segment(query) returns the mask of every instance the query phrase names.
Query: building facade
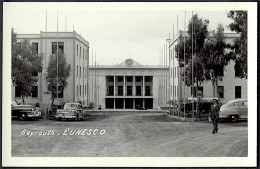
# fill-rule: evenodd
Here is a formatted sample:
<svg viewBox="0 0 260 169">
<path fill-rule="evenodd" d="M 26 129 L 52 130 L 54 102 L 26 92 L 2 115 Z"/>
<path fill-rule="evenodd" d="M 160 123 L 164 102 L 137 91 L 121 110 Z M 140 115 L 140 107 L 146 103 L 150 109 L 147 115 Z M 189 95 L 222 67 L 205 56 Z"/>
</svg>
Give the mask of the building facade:
<svg viewBox="0 0 260 169">
<path fill-rule="evenodd" d="M 127 59 L 120 64 L 116 65 L 109 65 L 91 66 L 90 69 L 89 79 L 90 81 L 90 101 L 96 105 L 100 105 L 102 109 L 139 109 L 137 108 L 156 109 L 162 105 L 162 94 L 163 90 L 161 80 L 164 69 L 158 66 L 146 65 L 142 65 L 132 59 Z"/>
<path fill-rule="evenodd" d="M 179 63 L 177 54 L 175 51 L 176 46 L 180 37 L 185 38 L 189 36 L 187 33 L 188 32 L 180 31 L 174 38 L 171 42 L 170 47 L 170 71 L 169 69 L 170 75 L 170 88 L 169 92 L 171 97 L 169 98 L 173 101 L 176 101 L 184 99 L 191 98 L 192 96 L 192 86 L 186 86 L 181 75 L 184 71 L 184 67 L 179 67 Z M 219 94 L 221 103 L 225 103 L 230 100 L 242 98 L 247 99 L 247 79 L 241 79 L 236 68 L 235 70 L 235 63 L 232 59 L 227 66 L 223 68 L 223 74 L 222 81 L 218 81 L 219 90 Z M 207 98 L 217 98 L 217 88 L 213 87 L 212 82 L 208 81 L 209 82 L 200 83 L 198 87 L 198 91 L 201 91 L 202 97 Z M 235 43 L 233 42 L 241 36 L 236 33 L 224 33 L 225 41 L 230 44 Z M 209 32 L 209 38 L 213 38 L 216 31 L 211 31 L 213 32 Z M 194 96 L 196 98 L 196 91 Z M 227 48 L 226 52 L 229 52 Z M 195 82 L 194 84 L 195 88 L 196 86 Z"/>
<path fill-rule="evenodd" d="M 18 43 L 24 40 L 24 39 L 28 39 L 32 46 L 35 52 L 39 54 L 43 54 L 43 63 L 42 61 L 43 68 L 42 73 L 39 74 L 39 79 L 37 85 L 35 86 L 31 97 L 25 98 L 25 102 L 29 104 L 34 104 L 38 102 L 41 107 L 49 107 L 51 103 L 51 96 L 47 89 L 46 77 L 47 73 L 47 69 L 50 57 L 52 54 L 56 54 L 57 46 L 58 43 L 58 49 L 62 51 L 66 59 L 67 64 L 70 64 L 71 68 L 70 75 L 67 80 L 68 84 L 63 93 L 58 93 L 58 99 L 55 99 L 55 104 L 60 104 L 65 102 L 69 102 L 82 101 L 86 106 L 88 101 L 88 86 L 89 52 L 89 42 L 88 42 L 74 31 L 72 32 L 40 32 L 40 34 L 17 34 L 17 41 Z M 21 99 L 21 94 L 17 86 L 12 86 L 12 98 L 16 99 L 18 102 L 22 102 Z"/>
</svg>

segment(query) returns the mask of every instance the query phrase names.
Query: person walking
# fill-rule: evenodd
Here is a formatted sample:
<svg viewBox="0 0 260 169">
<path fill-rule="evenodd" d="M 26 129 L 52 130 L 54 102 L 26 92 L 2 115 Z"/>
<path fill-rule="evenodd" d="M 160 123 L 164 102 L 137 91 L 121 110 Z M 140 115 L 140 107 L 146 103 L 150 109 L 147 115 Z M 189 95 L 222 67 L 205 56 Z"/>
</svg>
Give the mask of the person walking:
<svg viewBox="0 0 260 169">
<path fill-rule="evenodd" d="M 209 115 L 209 118 L 212 120 L 213 124 L 213 129 L 212 134 L 214 134 L 218 132 L 218 122 L 220 107 L 217 100 L 215 99 L 213 99 L 213 105 L 212 103 Z"/>
</svg>

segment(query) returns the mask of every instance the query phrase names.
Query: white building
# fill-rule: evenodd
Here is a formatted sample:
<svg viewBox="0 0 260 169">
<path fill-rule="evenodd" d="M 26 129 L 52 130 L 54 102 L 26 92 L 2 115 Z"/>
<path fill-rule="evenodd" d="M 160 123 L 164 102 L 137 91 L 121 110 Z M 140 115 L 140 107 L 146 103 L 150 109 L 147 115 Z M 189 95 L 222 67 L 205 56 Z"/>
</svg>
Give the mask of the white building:
<svg viewBox="0 0 260 169">
<path fill-rule="evenodd" d="M 88 102 L 87 98 L 88 92 L 88 76 L 89 54 L 89 44 L 84 38 L 79 35 L 74 31 L 74 32 L 56 32 L 40 32 L 40 34 L 17 34 L 17 43 L 27 38 L 34 48 L 34 52 L 41 53 L 44 55 L 43 62 L 43 68 L 42 73 L 39 74 L 39 80 L 32 93 L 32 96 L 25 99 L 25 102 L 31 104 L 40 103 L 40 107 L 49 107 L 51 103 L 51 96 L 48 92 L 45 77 L 50 56 L 56 52 L 57 46 L 57 40 L 58 42 L 58 48 L 63 51 L 66 58 L 67 63 L 71 65 L 71 70 L 69 78 L 67 80 L 68 84 L 65 89 L 64 93 L 59 93 L 58 100 L 56 99 L 55 103 L 59 104 L 63 102 L 83 101 L 85 106 Z M 21 98 L 21 94 L 17 86 L 12 86 L 12 98 L 16 99 L 20 103 L 22 102 Z"/>
<path fill-rule="evenodd" d="M 180 99 L 188 98 L 192 97 L 192 90 L 191 92 L 192 86 L 185 86 L 180 74 L 183 70 L 183 67 L 179 67 L 178 57 L 177 59 L 176 55 L 175 48 L 180 37 L 188 37 L 187 32 L 180 31 L 174 38 L 171 42 L 170 53 L 170 88 L 169 92 L 171 97 L 170 98 L 171 100 L 176 101 Z M 226 66 L 223 70 L 223 80 L 218 82 L 218 85 L 221 91 L 220 95 L 221 103 L 225 103 L 230 100 L 235 99 L 242 98 L 247 99 L 247 79 L 241 79 L 238 74 L 234 67 L 235 65 L 234 61 L 230 61 L 229 65 Z M 206 82 L 199 84 L 198 91 L 201 90 L 203 98 L 210 98 L 217 97 L 217 89 L 214 89 L 211 82 Z M 235 39 L 238 39 L 240 35 L 236 33 L 224 33 L 226 43 L 233 43 Z M 214 31 L 209 33 L 209 37 L 213 37 Z M 193 86 L 196 86 L 195 82 Z"/>
<path fill-rule="evenodd" d="M 120 64 L 116 65 L 104 65 L 94 66 L 90 68 L 89 81 L 90 79 L 90 100 L 97 105 L 101 105 L 101 109 L 136 109 L 139 107 L 144 107 L 148 109 L 156 109 L 163 105 L 163 89 L 162 82 L 163 68 L 156 65 L 142 65 L 132 59 L 127 59 Z"/>
</svg>

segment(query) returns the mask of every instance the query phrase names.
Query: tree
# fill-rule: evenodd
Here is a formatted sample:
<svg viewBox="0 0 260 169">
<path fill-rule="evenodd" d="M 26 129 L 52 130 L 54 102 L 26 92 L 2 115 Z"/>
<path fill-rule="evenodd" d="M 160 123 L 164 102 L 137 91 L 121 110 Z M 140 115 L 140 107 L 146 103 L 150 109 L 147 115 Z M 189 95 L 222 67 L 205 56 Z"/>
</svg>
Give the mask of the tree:
<svg viewBox="0 0 260 169">
<path fill-rule="evenodd" d="M 12 30 L 12 61 L 12 81 L 13 85 L 18 87 L 19 88 L 21 92 L 21 96 L 24 104 L 24 98 L 30 96 L 31 96 L 33 87 L 37 83 L 38 79 L 38 75 L 42 70 L 42 61 L 43 55 L 34 53 L 33 50 L 32 46 L 30 44 L 28 39 L 26 39 L 21 42 L 17 42 L 16 35 L 13 28 Z"/>
<path fill-rule="evenodd" d="M 236 57 L 234 60 L 235 60 L 235 68 L 240 71 L 239 72 L 241 78 L 247 78 L 247 11 L 231 11 L 226 15 L 233 20 L 233 23 L 230 23 L 229 26 L 230 30 L 241 34 L 239 39 L 235 41 L 234 45 Z"/>
<path fill-rule="evenodd" d="M 47 83 L 47 88 L 50 93 L 51 93 L 52 99 L 52 106 L 57 95 L 57 59 L 56 54 L 52 54 L 50 57 L 50 58 L 47 69 L 47 79 L 46 77 Z M 66 59 L 63 52 L 59 49 L 58 56 L 58 94 L 60 94 L 64 92 L 64 90 L 68 83 L 67 84 L 67 79 L 70 75 L 70 71 L 71 67 L 68 63 L 67 65 Z"/>
<path fill-rule="evenodd" d="M 220 101 L 219 93 L 218 82 L 222 80 L 224 69 L 232 58 L 233 54 L 232 52 L 227 53 L 226 51 L 227 45 L 225 41 L 224 33 L 224 29 L 222 25 L 219 24 L 217 28 L 217 32 L 213 35 L 213 38 L 208 38 L 203 48 L 204 57 L 203 58 L 203 63 L 205 72 L 205 76 L 206 80 L 210 80 L 212 82 L 213 90 L 213 97 L 215 94 L 215 88 L 216 86 L 218 99 Z"/>
</svg>

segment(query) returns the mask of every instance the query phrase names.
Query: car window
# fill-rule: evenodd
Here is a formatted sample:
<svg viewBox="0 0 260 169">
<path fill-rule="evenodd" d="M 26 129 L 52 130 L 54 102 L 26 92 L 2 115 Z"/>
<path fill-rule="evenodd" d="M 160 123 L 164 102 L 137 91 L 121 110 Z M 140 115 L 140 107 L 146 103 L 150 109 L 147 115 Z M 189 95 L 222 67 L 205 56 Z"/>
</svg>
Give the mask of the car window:
<svg viewBox="0 0 260 169">
<path fill-rule="evenodd" d="M 238 107 L 243 105 L 243 102 L 235 102 L 235 104 L 234 102 L 232 106 L 234 107 Z"/>
<path fill-rule="evenodd" d="M 11 106 L 17 106 L 18 105 L 16 101 L 17 100 L 11 100 Z"/>
</svg>

